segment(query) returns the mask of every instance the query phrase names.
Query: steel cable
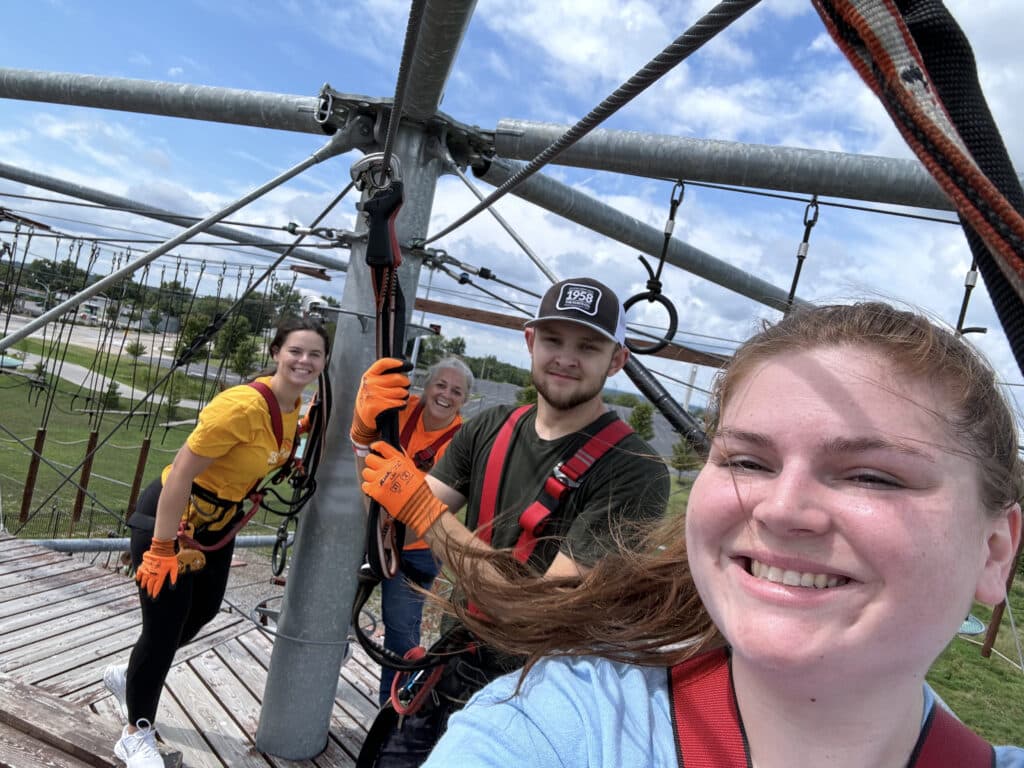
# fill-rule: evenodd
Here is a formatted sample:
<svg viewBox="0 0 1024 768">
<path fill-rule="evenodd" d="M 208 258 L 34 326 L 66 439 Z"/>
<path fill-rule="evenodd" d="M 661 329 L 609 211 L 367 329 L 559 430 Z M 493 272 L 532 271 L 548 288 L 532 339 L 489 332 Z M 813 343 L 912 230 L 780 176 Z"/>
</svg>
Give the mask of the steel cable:
<svg viewBox="0 0 1024 768">
<path fill-rule="evenodd" d="M 589 113 L 472 209 L 436 234 L 427 238 L 424 244 L 437 240 L 476 216 L 583 137 L 649 87 L 751 8 L 761 0 L 724 0 L 707 13 Z"/>
</svg>

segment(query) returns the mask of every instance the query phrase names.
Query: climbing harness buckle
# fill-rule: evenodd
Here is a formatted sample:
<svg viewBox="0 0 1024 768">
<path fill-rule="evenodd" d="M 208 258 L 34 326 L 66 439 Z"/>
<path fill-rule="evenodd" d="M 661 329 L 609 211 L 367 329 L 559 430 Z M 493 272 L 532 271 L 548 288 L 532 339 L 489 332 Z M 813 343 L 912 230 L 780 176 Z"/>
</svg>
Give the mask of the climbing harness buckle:
<svg viewBox="0 0 1024 768">
<path fill-rule="evenodd" d="M 565 461 L 560 461 L 552 470 L 552 476 L 569 489 L 574 489 L 579 487 L 580 483 L 578 480 L 571 478 L 564 470 Z"/>
<path fill-rule="evenodd" d="M 193 524 L 182 521 L 179 525 L 178 538 L 179 550 L 176 556 L 178 563 L 178 571 L 179 575 L 196 572 L 202 569 L 206 563 L 205 554 L 199 550 L 190 548 L 187 544 L 191 542 L 196 529 Z"/>
</svg>

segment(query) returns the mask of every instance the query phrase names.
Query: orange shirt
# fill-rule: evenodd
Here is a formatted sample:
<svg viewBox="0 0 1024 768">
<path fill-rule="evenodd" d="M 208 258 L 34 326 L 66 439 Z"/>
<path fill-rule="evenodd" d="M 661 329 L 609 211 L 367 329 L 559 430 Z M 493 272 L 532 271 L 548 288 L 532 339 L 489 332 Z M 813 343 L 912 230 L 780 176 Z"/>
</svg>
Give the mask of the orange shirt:
<svg viewBox="0 0 1024 768">
<path fill-rule="evenodd" d="M 412 456 L 419 451 L 430 446 L 454 426 L 463 424 L 461 415 L 457 414 L 452 422 L 438 430 L 432 431 L 425 431 L 423 427 L 422 412 L 405 450 L 406 455 Z M 408 404 L 399 414 L 399 433 L 401 434 L 420 400 L 419 396 L 411 394 Z M 405 543 L 404 549 L 425 549 L 429 546 L 421 539 Z M 450 441 L 446 442 L 438 448 L 434 459 L 435 465 L 447 449 Z"/>
</svg>

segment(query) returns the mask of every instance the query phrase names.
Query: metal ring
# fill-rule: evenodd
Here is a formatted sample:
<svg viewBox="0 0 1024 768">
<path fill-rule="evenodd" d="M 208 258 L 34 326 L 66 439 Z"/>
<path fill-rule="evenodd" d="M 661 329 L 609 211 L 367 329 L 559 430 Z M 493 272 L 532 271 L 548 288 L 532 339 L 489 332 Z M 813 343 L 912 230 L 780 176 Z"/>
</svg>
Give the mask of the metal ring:
<svg viewBox="0 0 1024 768">
<path fill-rule="evenodd" d="M 272 572 L 274 576 L 280 576 L 284 570 L 287 558 L 287 551 L 288 547 L 287 540 L 287 535 L 283 538 L 279 536 L 274 545 L 272 552 Z"/>
<path fill-rule="evenodd" d="M 672 302 L 663 293 L 652 291 L 645 291 L 629 298 L 623 305 L 626 312 L 634 305 L 641 301 L 655 302 L 664 306 L 668 314 L 669 320 L 668 328 L 664 337 L 650 344 L 642 344 L 628 338 L 625 343 L 627 348 L 635 354 L 654 354 L 665 348 L 674 337 L 678 324 L 677 312 Z"/>
</svg>

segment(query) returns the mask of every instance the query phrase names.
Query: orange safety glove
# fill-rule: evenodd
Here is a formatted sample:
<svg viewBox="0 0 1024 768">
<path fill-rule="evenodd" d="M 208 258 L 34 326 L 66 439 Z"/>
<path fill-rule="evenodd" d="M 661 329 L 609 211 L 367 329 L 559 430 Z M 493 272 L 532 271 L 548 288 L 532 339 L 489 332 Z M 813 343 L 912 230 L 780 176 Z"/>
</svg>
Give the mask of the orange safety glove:
<svg viewBox="0 0 1024 768">
<path fill-rule="evenodd" d="M 362 472 L 364 481 L 361 486 L 364 493 L 379 502 L 392 516 L 412 529 L 418 538 L 422 538 L 447 509 L 446 505 L 434 496 L 426 483 L 425 474 L 418 469 L 412 459 L 386 442 L 378 441 L 371 446 L 372 452 L 365 457 L 366 465 Z"/>
<path fill-rule="evenodd" d="M 151 598 L 156 599 L 163 587 L 165 580 L 169 577 L 172 585 L 176 584 L 178 575 L 179 565 L 175 550 L 175 540 L 168 541 L 153 538 L 149 550 L 143 554 L 143 559 L 136 572 L 135 577 L 140 586 Z"/>
<path fill-rule="evenodd" d="M 411 370 L 411 366 L 408 362 L 394 358 L 380 358 L 367 369 L 362 378 L 356 398 L 350 433 L 350 437 L 358 452 L 364 449 L 379 436 L 377 417 L 386 410 L 404 407 L 409 397 L 409 379 L 405 372 Z"/>
</svg>

